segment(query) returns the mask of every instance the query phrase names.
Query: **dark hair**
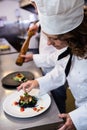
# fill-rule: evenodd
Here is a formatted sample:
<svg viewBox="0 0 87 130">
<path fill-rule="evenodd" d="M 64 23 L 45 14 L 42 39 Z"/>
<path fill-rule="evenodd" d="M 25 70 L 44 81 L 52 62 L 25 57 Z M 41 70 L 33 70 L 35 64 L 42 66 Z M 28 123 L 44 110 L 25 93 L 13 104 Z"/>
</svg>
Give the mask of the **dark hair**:
<svg viewBox="0 0 87 130">
<path fill-rule="evenodd" d="M 68 44 L 69 48 L 70 47 L 72 54 L 73 54 L 79 57 L 83 58 L 87 58 L 87 10 L 85 11 L 84 9 L 84 18 L 82 22 L 78 27 L 71 31 L 65 34 L 60 35 L 57 37 L 61 40 L 66 40 Z"/>
</svg>

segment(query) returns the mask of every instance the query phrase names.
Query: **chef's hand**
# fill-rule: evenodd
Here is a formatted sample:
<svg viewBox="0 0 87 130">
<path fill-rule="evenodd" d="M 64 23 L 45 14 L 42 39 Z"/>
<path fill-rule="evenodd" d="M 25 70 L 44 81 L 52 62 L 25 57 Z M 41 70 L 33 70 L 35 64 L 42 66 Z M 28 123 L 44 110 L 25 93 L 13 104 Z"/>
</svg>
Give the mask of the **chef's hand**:
<svg viewBox="0 0 87 130">
<path fill-rule="evenodd" d="M 33 60 L 33 54 L 29 54 L 25 55 L 22 55 L 20 56 L 24 58 L 24 62 L 28 62 Z"/>
<path fill-rule="evenodd" d="M 29 32 L 33 31 L 34 33 L 34 35 L 38 32 L 39 26 L 37 23 L 32 23 L 29 28 L 28 31 L 28 35 L 29 33 Z"/>
<path fill-rule="evenodd" d="M 76 130 L 76 129 L 69 115 L 70 114 L 59 114 L 59 117 L 65 120 L 65 122 L 62 126 L 62 127 L 57 130 Z"/>
<path fill-rule="evenodd" d="M 22 89 L 26 92 L 30 92 L 33 88 L 39 88 L 39 84 L 38 84 L 37 80 L 28 80 L 28 81 L 23 83 L 19 86 L 17 88 L 18 91 Z"/>
</svg>

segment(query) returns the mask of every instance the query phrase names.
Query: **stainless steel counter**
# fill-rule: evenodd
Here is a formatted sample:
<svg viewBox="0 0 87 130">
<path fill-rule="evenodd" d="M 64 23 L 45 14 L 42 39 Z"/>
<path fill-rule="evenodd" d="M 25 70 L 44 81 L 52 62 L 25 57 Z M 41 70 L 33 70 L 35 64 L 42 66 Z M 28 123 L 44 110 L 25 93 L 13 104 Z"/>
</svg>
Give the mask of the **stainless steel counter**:
<svg viewBox="0 0 87 130">
<path fill-rule="evenodd" d="M 51 95 L 50 95 L 52 99 L 52 103 L 49 109 L 42 114 L 39 115 L 35 117 L 24 119 L 12 117 L 11 116 L 6 114 L 7 113 L 4 113 L 2 106 L 4 99 L 10 94 L 16 90 L 7 89 L 2 86 L 1 79 L 8 74 L 12 72 L 19 71 L 29 71 L 33 73 L 36 79 L 37 78 L 41 76 L 42 76 L 41 70 L 35 66 L 34 62 L 26 63 L 24 63 L 22 67 L 16 65 L 15 63 L 18 53 L 13 53 L 15 54 L 1 55 L 0 56 L 0 130 L 17 130 L 21 129 L 34 130 L 45 130 L 43 129 L 50 130 L 56 130 L 57 126 L 62 122 L 62 120 L 58 118 L 58 114 L 59 112 L 55 103 Z"/>
</svg>

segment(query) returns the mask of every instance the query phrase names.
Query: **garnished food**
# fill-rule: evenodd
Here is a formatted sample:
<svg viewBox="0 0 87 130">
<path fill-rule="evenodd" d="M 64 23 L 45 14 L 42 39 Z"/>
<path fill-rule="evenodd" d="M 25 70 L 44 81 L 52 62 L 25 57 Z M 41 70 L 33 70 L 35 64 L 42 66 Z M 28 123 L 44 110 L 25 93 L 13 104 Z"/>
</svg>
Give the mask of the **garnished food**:
<svg viewBox="0 0 87 130">
<path fill-rule="evenodd" d="M 22 82 L 20 81 L 24 82 L 28 80 L 27 79 L 22 73 L 18 73 L 15 75 L 16 76 L 12 78 L 16 81 Z"/>
<path fill-rule="evenodd" d="M 24 95 L 22 96 L 20 96 L 19 102 L 19 106 L 22 107 L 26 108 L 27 107 L 35 107 L 35 106 L 37 102 L 37 98 L 34 96 L 29 95 L 28 93 L 24 93 Z"/>
<path fill-rule="evenodd" d="M 17 101 L 13 102 L 13 105 L 21 107 L 20 108 L 20 112 L 25 112 L 23 111 L 27 108 L 32 108 L 33 111 L 38 112 L 44 109 L 44 107 L 42 106 L 35 105 L 37 104 L 37 100 L 39 100 L 34 96 L 32 96 L 27 93 L 23 93 L 25 94 L 22 96 L 21 95 L 19 101 Z"/>
<path fill-rule="evenodd" d="M 40 108 L 34 107 L 33 110 L 37 112 L 38 112 L 44 109 L 44 107 L 38 107 Z"/>
</svg>

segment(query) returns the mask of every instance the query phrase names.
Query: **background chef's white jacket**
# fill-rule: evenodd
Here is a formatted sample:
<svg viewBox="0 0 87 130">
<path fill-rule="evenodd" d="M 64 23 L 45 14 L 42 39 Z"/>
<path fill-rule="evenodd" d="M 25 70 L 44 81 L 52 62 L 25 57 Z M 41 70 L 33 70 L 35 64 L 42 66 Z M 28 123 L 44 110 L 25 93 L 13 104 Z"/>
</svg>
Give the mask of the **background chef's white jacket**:
<svg viewBox="0 0 87 130">
<path fill-rule="evenodd" d="M 51 45 L 50 46 L 47 44 L 48 40 L 46 35 L 41 31 L 40 36 L 39 49 L 39 53 L 42 54 L 49 54 L 49 55 L 56 51 L 57 51 L 57 49 Z M 44 75 L 52 70 L 54 66 L 53 67 L 49 67 L 45 66 L 46 67 L 41 67 L 42 70 Z"/>
<path fill-rule="evenodd" d="M 78 130 L 87 130 L 87 60 L 79 58 L 75 56 L 73 56 L 72 59 L 72 63 L 70 71 L 68 76 L 67 79 L 69 86 L 74 97 L 76 102 L 77 109 L 69 113 L 73 122 Z M 69 57 L 69 55 L 62 59 L 58 61 L 57 59 L 59 54 L 65 50 L 67 49 L 65 48 L 60 51 L 57 50 L 57 51 L 49 55 L 39 55 L 37 54 L 33 56 L 33 59 L 35 63 L 38 67 L 54 67 L 51 72 L 48 73 L 44 76 L 37 79 L 35 79 L 39 82 L 40 88 L 40 93 L 41 95 L 47 93 L 49 91 L 59 87 L 65 83 L 66 78 L 65 71 L 64 71 L 68 61 Z"/>
</svg>

